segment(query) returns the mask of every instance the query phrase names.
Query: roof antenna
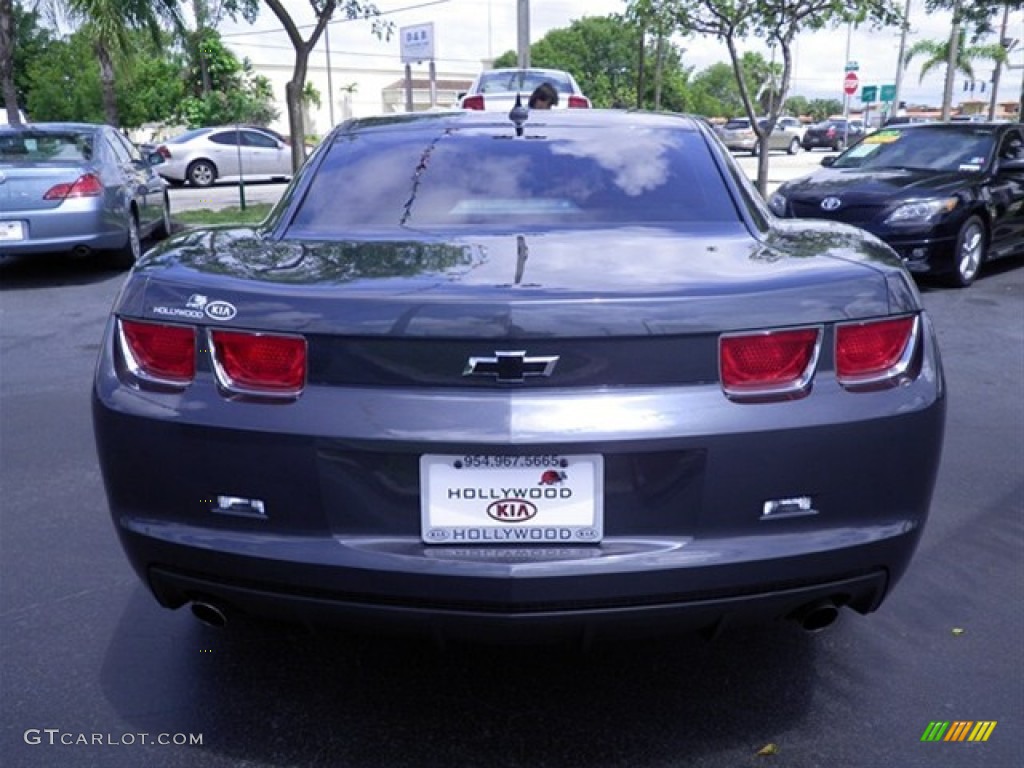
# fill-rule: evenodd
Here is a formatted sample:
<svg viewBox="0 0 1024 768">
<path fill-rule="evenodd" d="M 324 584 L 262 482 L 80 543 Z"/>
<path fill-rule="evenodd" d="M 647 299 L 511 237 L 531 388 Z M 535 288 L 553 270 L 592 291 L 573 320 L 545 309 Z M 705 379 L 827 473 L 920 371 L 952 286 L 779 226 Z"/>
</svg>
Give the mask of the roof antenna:
<svg viewBox="0 0 1024 768">
<path fill-rule="evenodd" d="M 521 104 L 521 93 L 517 92 L 515 106 L 509 111 L 509 119 L 516 125 L 516 135 L 520 137 L 523 135 L 523 127 L 529 115 L 528 109 Z"/>
</svg>

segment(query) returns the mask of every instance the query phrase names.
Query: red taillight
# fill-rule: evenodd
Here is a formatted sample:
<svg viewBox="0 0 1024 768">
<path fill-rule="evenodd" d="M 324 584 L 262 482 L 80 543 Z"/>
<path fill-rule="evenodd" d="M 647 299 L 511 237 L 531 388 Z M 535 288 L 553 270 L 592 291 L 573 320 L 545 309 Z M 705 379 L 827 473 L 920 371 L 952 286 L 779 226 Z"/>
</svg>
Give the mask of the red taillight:
<svg viewBox="0 0 1024 768">
<path fill-rule="evenodd" d="M 195 329 L 184 326 L 162 324 L 121 319 L 119 323 L 122 348 L 126 363 L 133 374 L 139 378 L 165 384 L 182 385 L 190 383 L 195 376 Z"/>
<path fill-rule="evenodd" d="M 171 152 L 165 145 L 161 145 L 156 148 L 156 153 L 160 155 L 167 160 L 171 160 Z"/>
<path fill-rule="evenodd" d="M 100 196 L 103 192 L 103 184 L 97 175 L 91 173 L 82 175 L 75 182 L 58 184 L 50 188 L 43 196 L 43 200 L 62 200 L 72 198 Z"/>
<path fill-rule="evenodd" d="M 567 103 L 567 107 L 571 109 L 576 108 L 582 108 L 586 109 L 591 107 L 590 101 L 585 97 L 574 95 L 569 95 Z"/>
<path fill-rule="evenodd" d="M 720 372 L 722 385 L 727 395 L 739 398 L 770 396 L 800 397 L 808 391 L 816 362 L 819 346 L 820 328 L 807 328 L 794 330 L 761 332 L 723 336 L 720 340 Z"/>
<path fill-rule="evenodd" d="M 215 369 L 221 384 L 228 391 L 276 396 L 293 396 L 298 394 L 305 385 L 307 349 L 305 339 L 301 337 L 265 334 L 261 333 L 216 330 L 211 332 Z"/>
<path fill-rule="evenodd" d="M 484 96 L 482 95 L 465 96 L 462 101 L 462 108 L 476 110 L 484 110 Z"/>
<path fill-rule="evenodd" d="M 913 340 L 916 336 L 917 318 L 912 316 L 893 319 L 839 325 L 836 329 L 835 364 L 837 379 L 845 386 L 855 386 L 895 380 L 907 371 L 913 356 L 914 347 Z"/>
</svg>

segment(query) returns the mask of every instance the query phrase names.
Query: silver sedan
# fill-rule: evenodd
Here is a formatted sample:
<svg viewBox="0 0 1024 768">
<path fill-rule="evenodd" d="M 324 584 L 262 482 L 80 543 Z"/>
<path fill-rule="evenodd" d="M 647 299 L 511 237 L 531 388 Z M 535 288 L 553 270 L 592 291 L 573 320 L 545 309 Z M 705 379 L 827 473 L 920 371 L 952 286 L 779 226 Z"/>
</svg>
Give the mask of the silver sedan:
<svg viewBox="0 0 1024 768">
<path fill-rule="evenodd" d="M 85 123 L 38 123 L 0 126 L 0 256 L 52 252 L 68 252 L 84 256 L 96 251 L 109 252 L 116 266 L 129 267 L 141 256 L 143 238 L 167 236 L 171 226 L 167 186 L 153 168 L 154 158 L 144 158 L 137 148 L 111 126 Z"/>
<path fill-rule="evenodd" d="M 156 152 L 165 159 L 160 168 L 161 175 L 173 184 L 187 183 L 199 187 L 208 187 L 218 180 L 259 179 L 286 179 L 292 176 L 291 148 L 283 139 L 266 131 L 250 127 L 225 126 L 201 128 L 185 132 L 156 147 Z"/>
</svg>

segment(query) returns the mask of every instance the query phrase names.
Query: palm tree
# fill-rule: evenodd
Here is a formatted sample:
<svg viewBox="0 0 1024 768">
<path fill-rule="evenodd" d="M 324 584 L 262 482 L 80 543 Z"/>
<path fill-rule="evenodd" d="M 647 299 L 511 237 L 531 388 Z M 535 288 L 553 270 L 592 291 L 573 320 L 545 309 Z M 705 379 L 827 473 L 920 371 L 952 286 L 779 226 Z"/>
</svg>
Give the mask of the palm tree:
<svg viewBox="0 0 1024 768">
<path fill-rule="evenodd" d="M 161 23 L 169 23 L 179 32 L 185 30 L 177 0 L 52 0 L 53 4 L 63 12 L 90 40 L 99 63 L 105 121 L 117 127 L 120 123 L 115 94 L 115 84 L 119 68 L 129 65 L 134 55 L 129 36 L 129 30 L 140 29 L 149 32 L 155 44 L 159 44 Z"/>
<path fill-rule="evenodd" d="M 969 79 L 974 80 L 975 74 L 972 62 L 979 60 L 988 60 L 1001 63 L 1006 61 L 1006 52 L 1000 44 L 966 46 L 966 30 L 961 28 L 957 37 L 956 71 L 964 75 Z M 926 56 L 921 68 L 919 82 L 923 81 L 924 77 L 935 68 L 946 65 L 949 58 L 950 49 L 953 39 L 944 41 L 924 40 L 916 42 L 904 55 L 904 67 L 908 66 L 911 60 L 920 55 Z"/>
</svg>

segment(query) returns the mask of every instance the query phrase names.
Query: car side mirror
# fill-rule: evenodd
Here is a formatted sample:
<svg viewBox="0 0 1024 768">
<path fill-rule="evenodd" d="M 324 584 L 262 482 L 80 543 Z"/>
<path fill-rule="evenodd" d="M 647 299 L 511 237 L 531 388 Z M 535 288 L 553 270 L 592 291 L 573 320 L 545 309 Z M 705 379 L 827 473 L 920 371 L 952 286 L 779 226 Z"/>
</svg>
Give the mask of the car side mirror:
<svg viewBox="0 0 1024 768">
<path fill-rule="evenodd" d="M 825 167 L 831 167 L 834 163 L 837 156 L 829 155 L 830 156 L 823 157 L 820 164 Z"/>
</svg>

